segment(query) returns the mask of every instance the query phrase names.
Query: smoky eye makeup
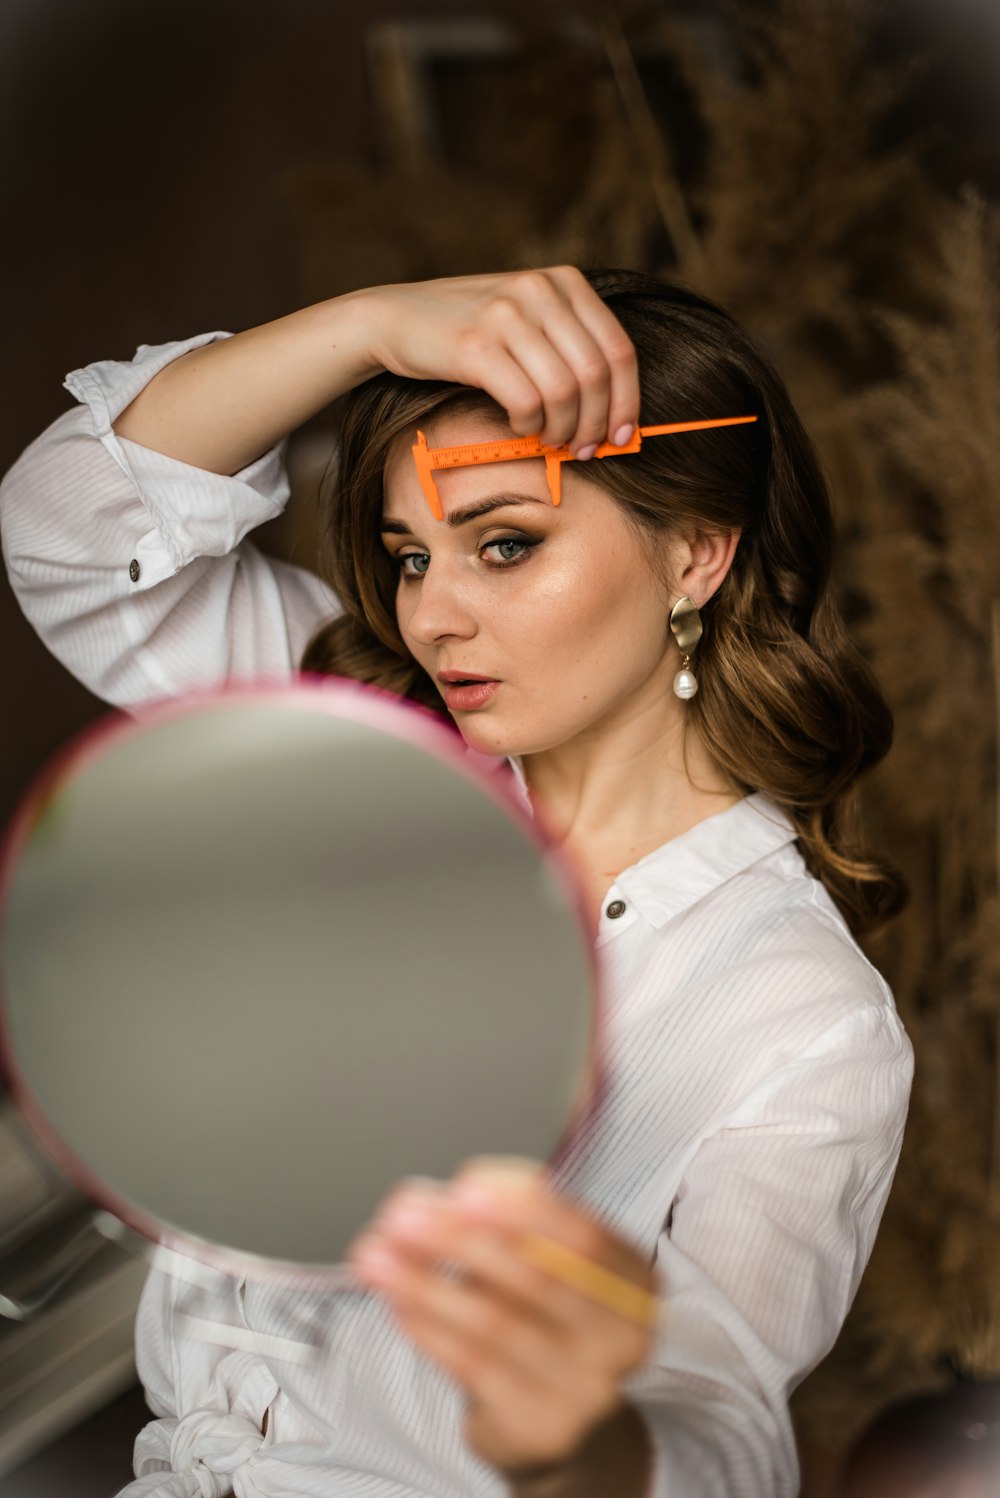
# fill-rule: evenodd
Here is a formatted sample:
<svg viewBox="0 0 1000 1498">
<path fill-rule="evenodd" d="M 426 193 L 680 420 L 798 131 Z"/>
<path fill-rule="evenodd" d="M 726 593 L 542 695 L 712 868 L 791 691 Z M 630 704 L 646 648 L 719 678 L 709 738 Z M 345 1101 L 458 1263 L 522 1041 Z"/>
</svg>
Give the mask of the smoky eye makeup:
<svg viewBox="0 0 1000 1498">
<path fill-rule="evenodd" d="M 477 551 L 487 569 L 493 571 L 509 570 L 527 561 L 533 550 L 541 544 L 543 538 L 524 535 L 496 537 L 479 545 Z M 390 558 L 404 580 L 424 576 L 430 563 L 429 553 L 413 550 L 390 554 Z M 428 564 L 423 566 L 408 566 L 411 562 Z"/>
</svg>

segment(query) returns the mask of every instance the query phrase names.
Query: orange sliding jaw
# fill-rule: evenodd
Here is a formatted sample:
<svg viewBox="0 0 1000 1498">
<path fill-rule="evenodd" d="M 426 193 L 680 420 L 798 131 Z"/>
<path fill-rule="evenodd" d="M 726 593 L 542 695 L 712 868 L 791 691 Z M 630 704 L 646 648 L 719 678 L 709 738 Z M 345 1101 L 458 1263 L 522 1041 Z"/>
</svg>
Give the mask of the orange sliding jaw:
<svg viewBox="0 0 1000 1498">
<path fill-rule="evenodd" d="M 435 470 L 539 457 L 545 458 L 547 484 L 554 507 L 561 503 L 561 464 L 575 459 L 567 444 L 553 446 L 543 445 L 536 436 L 498 440 L 430 450 L 423 432 L 417 430 L 418 441 L 412 448 L 420 484 L 435 519 L 443 520 L 443 510 L 433 476 Z M 647 426 L 635 430 L 630 440 L 620 447 L 607 442 L 597 447 L 594 458 L 616 457 L 637 452 L 641 449 L 642 438 L 757 422 L 757 415 L 744 416 Z"/>
</svg>

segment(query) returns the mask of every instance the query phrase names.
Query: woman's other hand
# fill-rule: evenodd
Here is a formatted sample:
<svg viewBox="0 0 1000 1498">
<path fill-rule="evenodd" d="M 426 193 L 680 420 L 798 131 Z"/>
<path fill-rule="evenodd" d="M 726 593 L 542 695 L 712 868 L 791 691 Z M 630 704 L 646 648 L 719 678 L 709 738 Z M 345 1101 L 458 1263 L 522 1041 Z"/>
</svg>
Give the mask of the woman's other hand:
<svg viewBox="0 0 1000 1498">
<path fill-rule="evenodd" d="M 639 1251 L 569 1199 L 555 1194 L 538 1176 L 500 1183 L 470 1161 L 448 1184 L 421 1179 L 405 1181 L 388 1196 L 369 1228 L 351 1245 L 350 1262 L 362 1284 L 384 1293 L 398 1322 L 416 1346 L 453 1376 L 469 1396 L 464 1433 L 471 1450 L 502 1473 L 572 1459 L 594 1431 L 622 1407 L 621 1381 L 649 1358 L 655 1331 L 597 1301 L 522 1257 L 517 1246 L 523 1234 L 539 1234 L 655 1296 L 659 1291 L 654 1268 Z"/>
<path fill-rule="evenodd" d="M 521 436 L 538 434 L 545 445 L 569 444 L 576 457 L 592 457 L 590 449 L 605 441 L 625 443 L 639 420 L 639 386 L 635 349 L 616 318 L 575 266 L 553 267 L 384 286 L 352 294 L 363 301 L 370 359 L 387 371 L 417 379 L 453 381 L 483 389 L 506 410 L 513 433 Z"/>
</svg>

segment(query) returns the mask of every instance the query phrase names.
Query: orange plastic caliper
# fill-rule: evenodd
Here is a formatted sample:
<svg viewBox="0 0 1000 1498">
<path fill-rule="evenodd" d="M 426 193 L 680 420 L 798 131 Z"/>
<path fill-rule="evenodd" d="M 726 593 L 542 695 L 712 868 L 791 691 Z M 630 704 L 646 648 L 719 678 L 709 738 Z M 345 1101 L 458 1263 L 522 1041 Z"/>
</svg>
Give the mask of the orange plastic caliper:
<svg viewBox="0 0 1000 1498">
<path fill-rule="evenodd" d="M 496 440 L 430 450 L 423 432 L 417 430 L 418 441 L 412 448 L 421 487 L 435 519 L 443 520 L 443 510 L 433 476 L 434 470 L 541 457 L 545 459 L 547 484 L 554 507 L 561 503 L 561 464 L 576 460 L 568 445 L 543 445 L 537 436 Z M 648 426 L 636 429 L 629 441 L 620 447 L 606 442 L 597 447 L 594 458 L 616 457 L 640 451 L 643 437 L 658 436 L 711 428 L 757 422 L 757 415 L 742 416 Z"/>
</svg>

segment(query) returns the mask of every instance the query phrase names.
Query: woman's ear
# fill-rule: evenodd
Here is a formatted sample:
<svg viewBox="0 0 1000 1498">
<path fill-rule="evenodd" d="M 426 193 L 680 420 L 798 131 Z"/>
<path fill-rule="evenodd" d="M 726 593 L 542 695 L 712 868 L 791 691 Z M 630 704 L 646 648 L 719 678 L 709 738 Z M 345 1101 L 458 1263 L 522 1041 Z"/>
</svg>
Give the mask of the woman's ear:
<svg viewBox="0 0 1000 1498">
<path fill-rule="evenodd" d="M 698 530 L 688 538 L 686 548 L 688 559 L 680 575 L 679 584 L 682 593 L 691 599 L 700 608 L 715 594 L 730 570 L 741 535 L 741 529 L 725 531 Z"/>
</svg>

